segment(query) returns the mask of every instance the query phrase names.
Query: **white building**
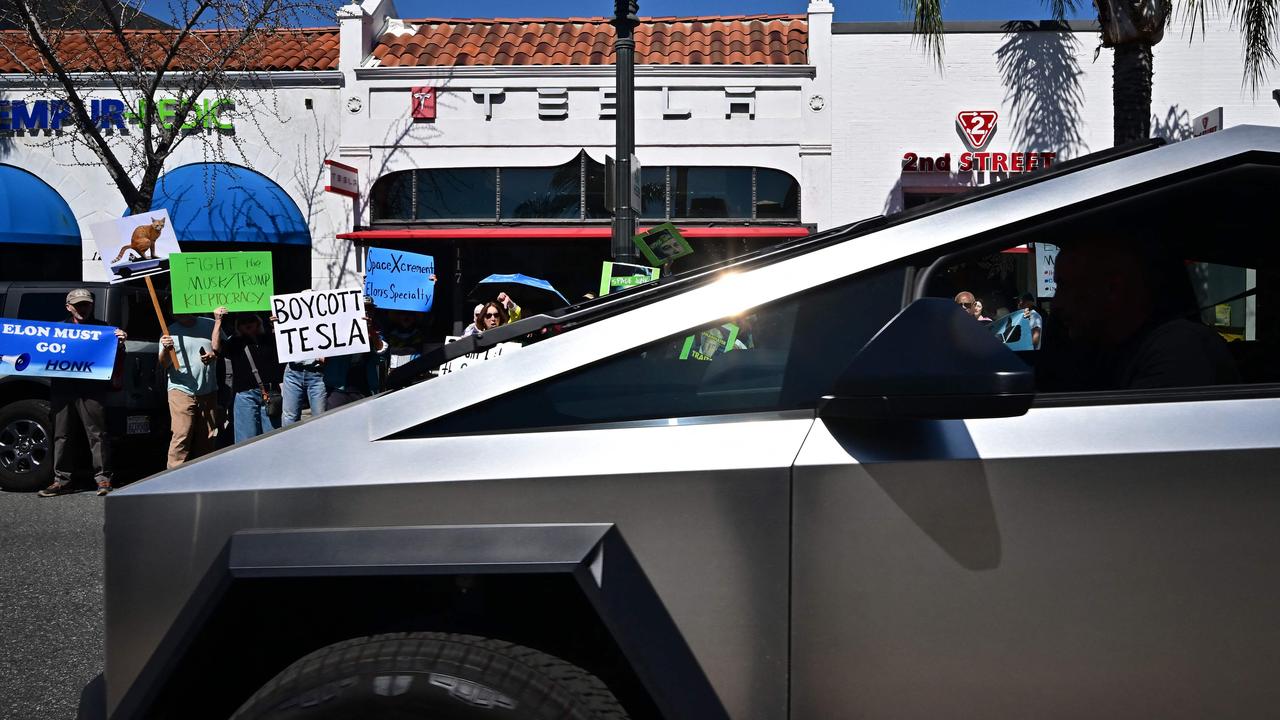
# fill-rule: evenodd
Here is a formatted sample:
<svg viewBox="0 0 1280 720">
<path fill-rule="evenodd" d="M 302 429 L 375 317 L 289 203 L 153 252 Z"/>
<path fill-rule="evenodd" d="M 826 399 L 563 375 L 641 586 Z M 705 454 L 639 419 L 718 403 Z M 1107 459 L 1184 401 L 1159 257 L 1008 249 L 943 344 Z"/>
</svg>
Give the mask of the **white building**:
<svg viewBox="0 0 1280 720">
<path fill-rule="evenodd" d="M 595 287 L 609 247 L 603 164 L 614 143 L 612 29 L 602 18 L 495 20 L 401 20 L 391 0 L 367 0 L 340 9 L 335 28 L 311 31 L 262 60 L 272 80 L 257 106 L 225 114 L 235 130 L 205 133 L 234 168 L 235 182 L 207 181 L 208 143 L 190 141 L 170 162 L 157 207 L 187 197 L 187 210 L 171 208 L 180 237 L 195 248 L 276 248 L 278 276 L 289 278 L 289 289 L 343 285 L 357 281 L 359 248 L 373 244 L 431 253 L 438 267 L 442 331 L 466 314 L 465 290 L 490 272 L 521 272 L 549 279 L 571 298 Z M 834 23 L 831 3 L 814 1 L 803 15 L 647 19 L 638 31 L 636 151 L 644 172 L 643 226 L 669 220 L 683 229 L 703 261 L 902 208 L 979 183 L 1111 146 L 1111 52 L 1092 60 L 1097 32 L 1044 23 L 952 23 L 945 40 L 945 68 L 935 68 L 912 40 L 907 23 Z M 88 226 L 121 213 L 124 205 L 103 169 L 85 165 L 43 131 L 22 132 L 11 102 L 40 100 L 40 90 L 8 60 L 0 63 L 0 162 L 9 226 L 0 225 L 0 277 L 24 277 L 28 258 L 57 256 L 48 239 L 82 243 L 81 268 L 43 262 L 51 271 L 100 278 Z M 1267 90 L 1254 97 L 1241 88 L 1241 42 L 1225 20 L 1216 20 L 1193 42 L 1173 31 L 1155 51 L 1154 134 L 1176 139 L 1190 135 L 1192 117 L 1222 105 L 1227 124 L 1274 123 L 1280 111 Z M 323 191 L 326 158 L 359 169 L 359 202 Z M 52 194 L 36 214 L 29 193 L 14 191 L 36 177 Z M 258 215 L 222 222 L 256 206 Z"/>
</svg>

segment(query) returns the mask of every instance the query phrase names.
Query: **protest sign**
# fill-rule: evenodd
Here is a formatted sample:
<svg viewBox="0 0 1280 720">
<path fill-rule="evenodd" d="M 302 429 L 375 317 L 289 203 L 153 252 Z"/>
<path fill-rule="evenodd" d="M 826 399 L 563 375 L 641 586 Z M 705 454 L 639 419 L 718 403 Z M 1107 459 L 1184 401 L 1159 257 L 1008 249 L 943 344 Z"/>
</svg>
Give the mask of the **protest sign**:
<svg viewBox="0 0 1280 720">
<path fill-rule="evenodd" d="M 95 224 L 90 228 L 100 257 L 106 268 L 109 281 L 115 283 L 165 272 L 169 270 L 169 256 L 181 251 L 167 210 L 161 209 Z"/>
<path fill-rule="evenodd" d="M 455 372 L 471 365 L 501 356 L 519 350 L 523 347 L 520 343 L 510 342 L 506 343 L 500 343 L 482 352 L 469 354 L 455 358 L 439 366 L 437 370 L 439 375 Z M 446 344 L 458 340 L 459 336 L 446 336 Z"/>
<path fill-rule="evenodd" d="M 328 291 L 313 291 L 271 296 L 271 312 L 276 317 L 275 332 L 279 359 L 282 363 L 312 360 L 322 358 L 370 351 L 370 342 L 368 337 L 361 291 L 357 288 Z"/>
<path fill-rule="evenodd" d="M 678 357 L 682 360 L 692 360 L 710 361 L 714 359 L 718 353 L 726 353 L 735 349 L 737 343 L 740 330 L 739 326 L 733 323 L 726 323 L 720 326 L 711 327 L 695 335 L 686 336 Z"/>
<path fill-rule="evenodd" d="M 653 266 L 660 266 L 670 261 L 692 254 L 693 250 L 689 244 L 672 223 L 665 223 L 654 227 L 644 233 L 634 236 L 633 240 L 647 261 Z"/>
<path fill-rule="evenodd" d="M 1058 247 L 1054 245 L 1045 243 L 1033 243 L 1032 246 L 1035 258 L 1037 281 L 1037 288 L 1036 295 L 1040 298 L 1053 298 L 1056 293 L 1056 281 L 1055 270 Z"/>
<path fill-rule="evenodd" d="M 178 314 L 211 312 L 222 305 L 232 312 L 270 310 L 274 285 L 271 252 L 178 252 L 170 257 L 173 311 Z"/>
<path fill-rule="evenodd" d="M 103 326 L 24 321 L 5 318 L 0 321 L 0 375 L 21 375 L 42 377 L 99 380 L 110 380 L 113 371 L 118 342 L 113 327 Z"/>
<path fill-rule="evenodd" d="M 605 261 L 603 267 L 598 295 L 603 296 L 615 290 L 620 290 L 656 280 L 661 272 L 661 268 Z"/>
<path fill-rule="evenodd" d="M 432 308 L 434 289 L 434 260 L 432 256 L 371 247 L 368 251 L 365 282 L 365 294 L 372 299 L 376 307 L 383 309 L 394 309 L 421 312 L 427 312 Z"/>
</svg>

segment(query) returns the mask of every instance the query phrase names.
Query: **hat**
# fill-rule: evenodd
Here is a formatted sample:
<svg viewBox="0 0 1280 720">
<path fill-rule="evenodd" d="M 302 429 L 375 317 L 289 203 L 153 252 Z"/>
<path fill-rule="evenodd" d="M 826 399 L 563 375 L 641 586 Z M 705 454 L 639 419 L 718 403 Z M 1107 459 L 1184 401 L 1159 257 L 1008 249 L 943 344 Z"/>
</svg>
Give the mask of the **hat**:
<svg viewBox="0 0 1280 720">
<path fill-rule="evenodd" d="M 82 288 L 78 288 L 69 292 L 66 296 L 66 304 L 73 305 L 82 302 L 94 302 L 94 296 L 88 289 Z"/>
</svg>

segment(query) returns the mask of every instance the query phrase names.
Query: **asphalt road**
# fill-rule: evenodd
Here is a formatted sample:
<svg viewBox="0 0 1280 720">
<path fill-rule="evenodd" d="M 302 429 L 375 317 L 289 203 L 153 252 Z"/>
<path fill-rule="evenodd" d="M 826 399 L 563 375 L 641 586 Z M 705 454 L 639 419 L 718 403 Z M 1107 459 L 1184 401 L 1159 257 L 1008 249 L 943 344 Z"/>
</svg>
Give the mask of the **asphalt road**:
<svg viewBox="0 0 1280 720">
<path fill-rule="evenodd" d="M 102 553 L 103 499 L 90 492 L 52 498 L 39 498 L 34 494 L 0 492 L 0 719 L 9 720 L 74 719 L 81 690 L 103 668 Z"/>
</svg>

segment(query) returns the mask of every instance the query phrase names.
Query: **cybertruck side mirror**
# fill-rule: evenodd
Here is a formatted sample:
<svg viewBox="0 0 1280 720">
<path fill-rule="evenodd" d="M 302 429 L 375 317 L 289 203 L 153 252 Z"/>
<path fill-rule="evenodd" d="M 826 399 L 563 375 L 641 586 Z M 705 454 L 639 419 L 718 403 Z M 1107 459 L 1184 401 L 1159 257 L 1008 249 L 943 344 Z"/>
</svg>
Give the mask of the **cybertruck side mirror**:
<svg viewBox="0 0 1280 720">
<path fill-rule="evenodd" d="M 920 298 L 899 313 L 863 347 L 837 381 L 833 394 L 822 398 L 818 406 L 820 418 L 943 419 L 1006 417 L 1024 415 L 1034 397 L 1034 372 L 986 328 L 948 299 Z"/>
</svg>

